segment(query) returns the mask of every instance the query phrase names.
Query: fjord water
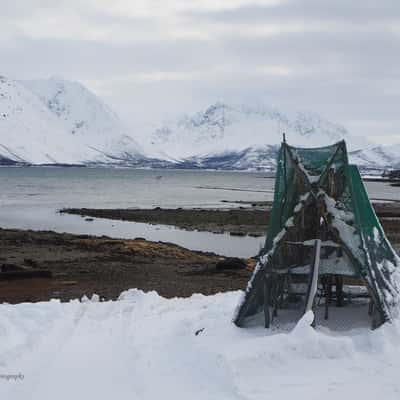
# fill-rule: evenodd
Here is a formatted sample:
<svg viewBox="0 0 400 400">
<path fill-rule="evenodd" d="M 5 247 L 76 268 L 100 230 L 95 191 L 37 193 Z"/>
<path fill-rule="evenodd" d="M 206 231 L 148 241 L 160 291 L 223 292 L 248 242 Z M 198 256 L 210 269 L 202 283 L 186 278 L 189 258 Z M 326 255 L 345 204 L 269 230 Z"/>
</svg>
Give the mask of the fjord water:
<svg viewBox="0 0 400 400">
<path fill-rule="evenodd" d="M 273 189 L 273 179 L 262 179 L 267 175 L 258 173 L 216 172 L 204 171 L 168 170 L 118 169 L 112 168 L 38 167 L 17 167 L 11 168 L 5 167 L 0 169 L 0 179 L 1 185 L 0 206 L 24 206 L 39 207 L 46 206 L 55 208 L 70 207 L 107 207 L 114 208 L 139 207 L 143 208 L 162 207 L 220 207 L 224 205 L 219 200 L 265 200 L 272 199 Z M 211 189 L 216 187 L 244 190 L 244 192 L 233 190 Z"/>
<path fill-rule="evenodd" d="M 273 199 L 273 180 L 265 178 L 265 174 L 249 173 L 193 171 L 116 169 L 106 168 L 18 167 L 11 168 L 0 168 L 0 227 L 25 229 L 48 230 L 81 234 L 106 235 L 111 237 L 124 238 L 144 237 L 150 240 L 172 242 L 194 250 L 211 251 L 219 254 L 235 256 L 254 256 L 259 250 L 264 238 L 233 237 L 228 234 L 215 234 L 204 232 L 189 232 L 169 226 L 102 219 L 96 219 L 91 223 L 76 215 L 61 215 L 56 211 L 65 207 L 109 208 L 146 208 L 161 207 L 165 208 L 220 207 L 233 207 L 235 203 L 225 203 L 220 200 L 235 201 L 239 200 L 250 201 Z"/>
<path fill-rule="evenodd" d="M 152 208 L 233 207 L 238 205 L 234 201 L 258 201 L 273 200 L 273 180 L 264 173 L 172 170 L 140 170 L 134 169 L 55 167 L 2 167 L 0 171 L 0 227 L 9 228 L 52 230 L 59 232 L 100 235 L 121 238 L 145 237 L 150 240 L 157 240 L 173 242 L 194 250 L 212 251 L 219 254 L 235 256 L 252 256 L 258 252 L 264 239 L 247 237 L 240 238 L 227 235 L 202 232 L 188 232 L 172 227 L 130 222 L 99 219 L 89 222 L 78 216 L 72 215 L 61 215 L 56 211 L 64 207 L 108 208 Z M 378 182 L 367 182 L 367 188 L 372 198 L 400 200 L 400 189 Z M 223 200 L 233 203 L 221 202 Z"/>
</svg>

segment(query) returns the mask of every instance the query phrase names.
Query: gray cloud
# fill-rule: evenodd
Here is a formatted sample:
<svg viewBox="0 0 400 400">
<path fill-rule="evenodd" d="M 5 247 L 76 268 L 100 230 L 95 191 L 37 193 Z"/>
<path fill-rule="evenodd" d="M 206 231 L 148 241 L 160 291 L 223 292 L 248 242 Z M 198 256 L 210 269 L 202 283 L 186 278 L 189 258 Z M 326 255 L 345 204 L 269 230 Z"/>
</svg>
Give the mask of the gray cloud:
<svg viewBox="0 0 400 400">
<path fill-rule="evenodd" d="M 226 23 L 248 23 L 253 24 L 258 22 L 262 23 L 276 21 L 280 23 L 287 21 L 305 21 L 313 23 L 317 23 L 320 21 L 348 22 L 355 25 L 359 22 L 366 23 L 374 23 L 395 21 L 399 16 L 399 3 L 395 0 L 363 0 L 362 2 L 354 1 L 350 2 L 346 0 L 325 1 L 317 0 L 286 0 L 273 5 L 252 4 L 250 3 L 236 8 L 213 10 L 191 10 L 186 13 L 192 17 L 211 20 Z"/>
<path fill-rule="evenodd" d="M 396 1 L 365 1 L 361 2 L 304 0 L 273 2 L 232 0 L 171 2 L 115 0 L 111 3 L 104 0 L 61 0 L 57 2 L 46 0 L 20 1 L 3 0 L 0 18 L 0 73 L 16 78 L 46 77 L 56 75 L 81 81 L 104 98 L 126 119 L 155 121 L 172 115 L 202 107 L 216 100 L 224 101 L 264 103 L 284 108 L 314 110 L 335 121 L 343 123 L 356 134 L 369 136 L 376 141 L 400 141 L 398 107 L 400 95 L 400 3 Z"/>
</svg>

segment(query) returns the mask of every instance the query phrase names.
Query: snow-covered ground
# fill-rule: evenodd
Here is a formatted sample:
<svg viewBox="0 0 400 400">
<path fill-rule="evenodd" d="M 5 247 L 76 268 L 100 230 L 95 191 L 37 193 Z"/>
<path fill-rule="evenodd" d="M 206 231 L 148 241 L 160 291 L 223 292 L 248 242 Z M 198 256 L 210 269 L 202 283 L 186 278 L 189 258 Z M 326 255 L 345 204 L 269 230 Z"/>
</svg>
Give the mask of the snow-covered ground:
<svg viewBox="0 0 400 400">
<path fill-rule="evenodd" d="M 266 330 L 260 327 L 241 329 L 231 323 L 232 312 L 239 299 L 239 291 L 211 296 L 195 295 L 188 299 L 164 299 L 153 292 L 145 294 L 137 290 L 131 290 L 123 293 L 118 301 L 72 301 L 66 304 L 55 301 L 32 304 L 0 305 L 0 399 L 24 400 L 71 399 L 229 399 L 357 399 L 400 399 L 400 323 L 387 324 L 375 331 L 363 327 L 345 332 L 336 332 L 320 327 L 315 330 L 308 325 L 309 315 L 305 316 L 294 329 L 281 329 Z M 2 374 L 22 374 L 15 379 L 7 380 Z"/>
</svg>

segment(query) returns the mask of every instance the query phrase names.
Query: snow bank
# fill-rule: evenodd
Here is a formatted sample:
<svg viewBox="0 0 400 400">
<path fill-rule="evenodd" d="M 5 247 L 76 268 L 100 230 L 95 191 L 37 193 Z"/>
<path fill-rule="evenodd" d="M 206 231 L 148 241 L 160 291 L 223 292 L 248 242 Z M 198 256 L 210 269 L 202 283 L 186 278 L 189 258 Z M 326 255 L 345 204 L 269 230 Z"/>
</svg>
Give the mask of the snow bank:
<svg viewBox="0 0 400 400">
<path fill-rule="evenodd" d="M 259 327 L 240 329 L 231 324 L 232 310 L 238 301 L 239 291 L 211 296 L 195 295 L 188 299 L 165 299 L 152 292 L 146 294 L 136 289 L 122 293 L 118 301 L 99 302 L 98 297 L 65 303 L 54 301 L 32 304 L 0 305 L 0 399 L 59 399 L 210 399 L 331 399 L 356 397 L 366 399 L 398 399 L 400 395 L 400 384 L 398 377 L 400 370 L 400 326 L 398 322 L 385 325 L 376 331 L 361 329 L 339 334 L 323 328 L 312 329 L 309 325 L 313 315 L 306 315 L 293 330 L 282 328 L 269 330 Z M 6 374 L 21 374 L 18 379 L 1 379 Z"/>
</svg>

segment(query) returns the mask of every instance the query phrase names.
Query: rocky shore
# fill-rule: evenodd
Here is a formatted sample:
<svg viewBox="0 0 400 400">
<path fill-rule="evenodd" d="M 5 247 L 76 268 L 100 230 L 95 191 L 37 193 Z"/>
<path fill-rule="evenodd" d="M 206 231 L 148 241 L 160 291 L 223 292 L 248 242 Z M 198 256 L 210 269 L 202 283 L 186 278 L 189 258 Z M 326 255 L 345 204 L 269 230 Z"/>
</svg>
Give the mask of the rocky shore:
<svg viewBox="0 0 400 400">
<path fill-rule="evenodd" d="M 158 207 L 153 209 L 106 209 L 68 208 L 60 210 L 61 213 L 65 213 L 79 215 L 86 218 L 89 217 L 100 218 L 157 224 L 172 225 L 185 230 L 193 230 L 220 233 L 228 232 L 234 235 L 240 235 L 261 236 L 265 235 L 267 222 L 269 217 L 269 208 L 250 207 L 246 207 L 231 209 L 184 209 L 180 208 L 174 209 L 163 209 Z"/>
<path fill-rule="evenodd" d="M 271 208 L 271 203 L 263 202 L 250 203 L 244 202 L 240 202 L 242 206 L 231 209 L 227 208 L 211 209 L 184 209 L 180 208 L 172 209 L 163 209 L 159 207 L 151 209 L 101 209 L 79 208 L 66 208 L 59 211 L 63 213 L 79 215 L 85 218 L 99 218 L 156 224 L 172 225 L 185 230 L 193 230 L 220 233 L 228 232 L 234 235 L 240 235 L 261 236 L 265 235 Z M 375 211 L 380 219 L 384 227 L 396 242 L 400 236 L 400 202 L 382 202 L 374 204 Z"/>
<path fill-rule="evenodd" d="M 100 237 L 40 231 L 0 229 L 0 302 L 14 303 L 28 301 L 39 301 L 58 298 L 64 301 L 96 294 L 105 299 L 115 299 L 124 289 L 137 288 L 147 291 L 155 290 L 164 297 L 186 297 L 195 293 L 210 294 L 244 288 L 255 264 L 255 259 L 232 259 L 211 253 L 192 251 L 171 243 L 153 242 L 140 238 L 129 240 L 114 239 L 104 236 Z M 268 221 L 269 213 L 268 205 L 263 204 L 241 208 L 209 210 L 199 209 L 66 209 L 61 212 L 80 215 L 85 218 L 106 218 L 176 226 L 183 229 L 216 232 L 229 232 L 235 235 L 264 235 Z M 397 251 L 400 247 L 400 211 L 398 203 L 381 203 L 374 206 L 390 241 Z"/>
<path fill-rule="evenodd" d="M 137 288 L 147 291 L 155 290 L 164 297 L 186 297 L 196 293 L 211 294 L 231 290 L 241 289 L 245 286 L 255 262 L 254 260 L 232 260 L 209 253 L 191 251 L 171 243 L 151 242 L 143 239 L 131 240 L 121 240 L 83 235 L 62 234 L 48 231 L 32 231 L 0 229 L 0 271 L 9 271 L 0 276 L 0 302 L 14 303 L 43 301 L 56 298 L 66 301 L 96 294 L 105 299 L 116 299 L 122 291 L 131 288 Z M 36 271 L 48 271 L 46 277 L 32 277 Z M 228 260 L 227 266 L 234 269 L 225 269 L 224 265 Z"/>
</svg>

